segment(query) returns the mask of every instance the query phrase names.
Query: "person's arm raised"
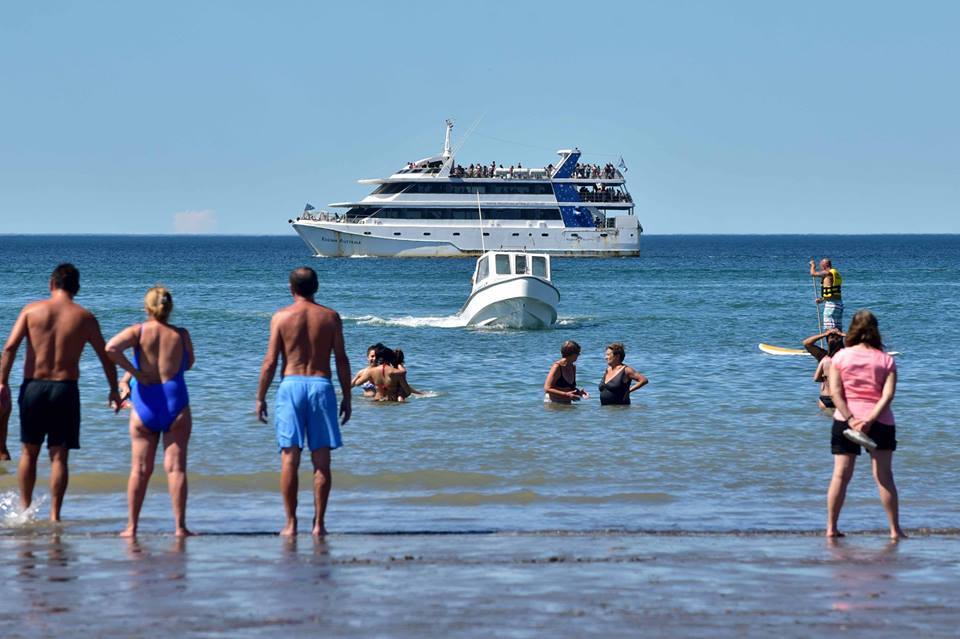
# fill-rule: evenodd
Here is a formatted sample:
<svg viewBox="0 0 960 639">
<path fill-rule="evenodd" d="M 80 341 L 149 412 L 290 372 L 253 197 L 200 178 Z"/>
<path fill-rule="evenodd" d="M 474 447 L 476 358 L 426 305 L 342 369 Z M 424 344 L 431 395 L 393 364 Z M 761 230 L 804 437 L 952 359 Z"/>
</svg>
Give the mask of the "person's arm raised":
<svg viewBox="0 0 960 639">
<path fill-rule="evenodd" d="M 282 339 L 280 335 L 278 313 L 271 318 L 270 334 L 266 353 L 262 363 L 258 384 L 255 413 L 259 421 L 266 423 L 268 414 L 266 403 L 266 395 L 275 375 L 278 359 L 282 349 Z"/>
<path fill-rule="evenodd" d="M 119 394 L 117 372 L 114 362 L 107 352 L 103 336 L 98 322 L 94 316 L 90 314 L 87 319 L 88 325 L 89 326 L 87 339 L 96 353 L 101 363 L 106 378 L 110 387 L 108 398 L 108 403 L 114 410 L 116 414 L 121 408 L 121 402 Z"/>
<path fill-rule="evenodd" d="M 6 408 L 11 406 L 12 402 L 9 387 L 9 378 L 16 356 L 20 344 L 26 335 L 27 327 L 26 313 L 24 309 L 19 315 L 3 348 L 2 355 L 0 358 L 0 406 Z"/>
<path fill-rule="evenodd" d="M 339 314 L 335 314 L 335 325 L 333 345 L 336 369 L 342 393 L 342 398 L 340 408 L 341 426 L 349 421 L 352 412 L 351 381 L 350 363 L 346 352 L 342 328 L 342 322 Z"/>
</svg>

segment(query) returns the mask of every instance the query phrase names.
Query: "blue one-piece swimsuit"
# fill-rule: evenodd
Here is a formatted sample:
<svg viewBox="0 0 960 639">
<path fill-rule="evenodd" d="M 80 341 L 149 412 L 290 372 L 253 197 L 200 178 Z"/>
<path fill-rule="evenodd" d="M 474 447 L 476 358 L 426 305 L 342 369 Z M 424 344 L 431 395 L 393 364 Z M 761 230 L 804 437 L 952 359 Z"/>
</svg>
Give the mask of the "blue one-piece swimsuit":
<svg viewBox="0 0 960 639">
<path fill-rule="evenodd" d="M 131 399 L 134 407 L 143 424 L 152 432 L 167 432 L 180 413 L 189 405 L 189 398 L 184 376 L 188 359 L 188 353 L 186 343 L 180 332 L 183 349 L 181 365 L 176 375 L 170 380 L 157 384 L 141 384 L 131 381 Z M 134 350 L 133 365 L 140 371 L 139 358 L 140 351 L 139 346 Z"/>
</svg>

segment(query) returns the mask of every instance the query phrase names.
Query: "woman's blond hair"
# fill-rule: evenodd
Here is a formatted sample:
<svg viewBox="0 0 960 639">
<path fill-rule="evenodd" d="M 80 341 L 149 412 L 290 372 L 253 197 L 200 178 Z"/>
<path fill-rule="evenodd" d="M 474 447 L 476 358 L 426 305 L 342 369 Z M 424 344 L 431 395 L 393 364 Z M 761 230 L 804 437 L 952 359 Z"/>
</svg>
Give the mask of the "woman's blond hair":
<svg viewBox="0 0 960 639">
<path fill-rule="evenodd" d="M 173 301 L 171 293 L 167 288 L 158 285 L 153 287 L 148 290 L 144 298 L 144 307 L 147 313 L 154 319 L 164 322 L 168 319 L 173 309 Z"/>
</svg>

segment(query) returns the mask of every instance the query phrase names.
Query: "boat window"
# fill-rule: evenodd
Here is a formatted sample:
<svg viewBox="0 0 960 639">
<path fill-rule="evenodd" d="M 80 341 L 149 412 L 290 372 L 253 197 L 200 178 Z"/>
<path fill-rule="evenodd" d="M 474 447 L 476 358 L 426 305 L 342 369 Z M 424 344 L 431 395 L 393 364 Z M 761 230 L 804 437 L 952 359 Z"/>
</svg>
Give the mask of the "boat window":
<svg viewBox="0 0 960 639">
<path fill-rule="evenodd" d="M 547 270 L 546 258 L 537 256 L 533 256 L 532 259 L 532 271 L 533 275 L 546 278 L 548 277 Z"/>
<path fill-rule="evenodd" d="M 353 221 L 370 217 L 381 219 L 393 219 L 410 220 L 414 219 L 433 220 L 479 220 L 480 214 L 475 206 L 458 208 L 383 207 L 378 206 L 359 206 L 351 208 L 346 215 L 348 220 Z M 482 209 L 483 220 L 528 220 L 532 221 L 547 220 L 560 220 L 561 216 L 558 207 L 546 208 L 506 208 L 492 207 Z"/>
<path fill-rule="evenodd" d="M 509 275 L 510 273 L 509 255 L 503 254 L 495 254 L 495 262 L 496 274 L 501 275 Z"/>
<path fill-rule="evenodd" d="M 515 273 L 519 275 L 526 274 L 526 257 L 522 255 L 517 255 L 515 259 Z"/>
<path fill-rule="evenodd" d="M 477 282 L 481 281 L 487 278 L 489 274 L 489 269 L 488 258 L 485 256 L 479 260 L 478 265 L 478 269 Z"/>
</svg>

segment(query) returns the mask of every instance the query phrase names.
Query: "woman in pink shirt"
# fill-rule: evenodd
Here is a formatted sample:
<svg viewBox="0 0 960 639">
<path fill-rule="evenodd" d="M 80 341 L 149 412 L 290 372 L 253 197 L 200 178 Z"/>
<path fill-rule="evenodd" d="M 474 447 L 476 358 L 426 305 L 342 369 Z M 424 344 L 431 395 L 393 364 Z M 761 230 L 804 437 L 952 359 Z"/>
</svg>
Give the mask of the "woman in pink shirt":
<svg viewBox="0 0 960 639">
<path fill-rule="evenodd" d="M 838 531 L 837 522 L 861 447 L 843 436 L 843 431 L 849 428 L 868 434 L 878 445 L 872 453 L 873 474 L 877 484 L 882 504 L 888 516 L 891 538 L 896 539 L 906 537 L 899 525 L 898 498 L 892 470 L 892 455 L 896 447 L 896 432 L 893 413 L 890 407 L 895 394 L 897 373 L 893 358 L 884 351 L 876 317 L 869 311 L 860 309 L 853 317 L 845 339 L 846 347 L 833 357 L 829 373 L 829 384 L 835 408 L 831 444 L 835 465 L 827 496 L 828 516 L 826 535 L 830 537 L 844 536 Z"/>
</svg>

